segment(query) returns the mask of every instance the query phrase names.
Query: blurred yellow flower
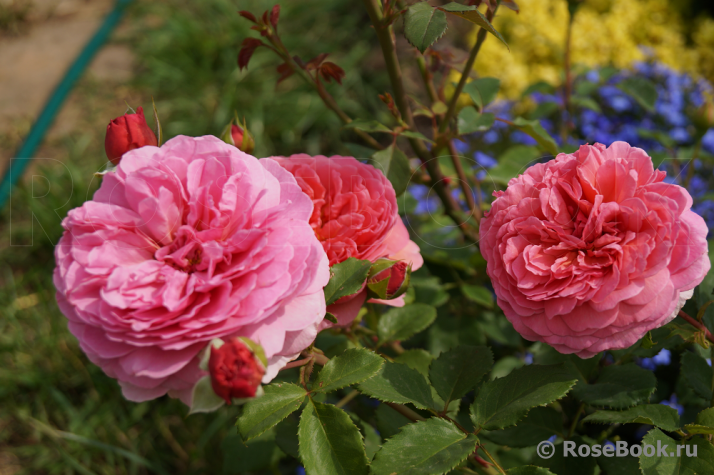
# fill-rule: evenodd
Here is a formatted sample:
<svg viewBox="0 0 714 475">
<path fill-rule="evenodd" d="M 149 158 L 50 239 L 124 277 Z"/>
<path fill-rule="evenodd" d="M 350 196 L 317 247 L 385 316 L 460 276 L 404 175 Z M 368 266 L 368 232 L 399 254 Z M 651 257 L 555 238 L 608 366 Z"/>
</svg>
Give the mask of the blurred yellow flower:
<svg viewBox="0 0 714 475">
<path fill-rule="evenodd" d="M 679 70 L 714 79 L 714 20 L 707 18 L 698 22 L 692 35 L 694 45 L 686 45 L 681 17 L 670 6 L 666 0 L 586 0 L 575 16 L 572 41 L 572 60 L 574 65 L 627 67 L 634 61 L 645 59 L 649 53 L 657 60 Z M 510 51 L 492 38 L 485 42 L 477 60 L 475 68 L 479 75 L 498 77 L 502 82 L 502 92 L 509 97 L 515 97 L 531 83 L 541 80 L 557 85 L 562 83 L 564 48 L 568 15 L 566 0 L 518 0 L 521 14 L 502 8 L 493 23 L 509 43 Z M 475 30 L 470 41 L 475 42 Z"/>
</svg>

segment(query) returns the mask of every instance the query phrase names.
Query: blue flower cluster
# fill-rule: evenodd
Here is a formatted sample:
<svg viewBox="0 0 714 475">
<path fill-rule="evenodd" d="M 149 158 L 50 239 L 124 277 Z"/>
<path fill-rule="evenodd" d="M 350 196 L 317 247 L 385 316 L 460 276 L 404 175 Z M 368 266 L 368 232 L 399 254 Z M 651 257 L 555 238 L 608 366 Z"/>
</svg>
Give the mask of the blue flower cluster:
<svg viewBox="0 0 714 475">
<path fill-rule="evenodd" d="M 659 366 L 668 366 L 671 362 L 671 354 L 670 350 L 666 349 L 662 349 L 658 354 L 651 358 L 637 358 L 636 363 L 641 367 L 648 370 L 653 371 Z"/>
</svg>

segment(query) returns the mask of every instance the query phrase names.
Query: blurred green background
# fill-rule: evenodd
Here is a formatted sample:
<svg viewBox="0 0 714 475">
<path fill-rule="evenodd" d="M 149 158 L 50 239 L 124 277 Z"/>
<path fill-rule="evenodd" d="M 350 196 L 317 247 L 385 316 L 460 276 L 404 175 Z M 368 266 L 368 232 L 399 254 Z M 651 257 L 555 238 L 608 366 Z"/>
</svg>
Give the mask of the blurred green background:
<svg viewBox="0 0 714 475">
<path fill-rule="evenodd" d="M 346 143 L 360 143 L 354 134 L 344 130 L 311 89 L 293 77 L 276 86 L 278 58 L 259 48 L 247 70 L 239 71 L 235 61 L 241 40 L 250 34 L 249 23 L 236 14 L 242 8 L 259 14 L 273 3 L 255 0 L 157 0 L 135 2 L 106 50 L 114 53 L 103 67 L 96 65 L 84 76 L 37 155 L 38 159 L 0 216 L 0 475 L 33 474 L 247 473 L 259 467 L 254 462 L 277 460 L 278 454 L 254 444 L 248 450 L 231 437 L 235 408 L 187 417 L 182 403 L 165 398 L 140 404 L 124 401 L 116 382 L 89 363 L 70 334 L 54 300 L 52 278 L 54 245 L 61 234 L 61 220 L 68 210 L 88 199 L 99 184 L 93 173 L 107 165 L 103 149 L 105 124 L 126 111 L 126 106 L 149 108 L 154 97 L 166 136 L 218 134 L 235 112 L 246 117 L 257 144 L 256 156 L 304 152 L 312 154 L 358 153 Z M 389 89 L 372 28 L 359 2 L 344 0 L 294 0 L 283 2 L 280 30 L 287 46 L 305 61 L 324 52 L 347 72 L 343 85 L 327 86 L 345 111 L 353 117 L 388 120 L 388 112 L 377 95 Z M 637 50 L 640 43 L 651 47 L 665 64 L 714 79 L 714 25 L 711 2 L 704 0 L 586 0 L 589 21 L 618 32 L 612 39 Z M 511 56 L 487 41 L 478 72 L 503 77 L 506 96 L 516 94 L 531 81 L 546 78 L 556 82 L 560 57 L 558 39 L 566 29 L 561 15 L 565 0 L 522 1 L 520 14 L 505 11 L 499 20 L 511 32 Z M 0 61 L 27 58 L 44 32 L 51 31 L 59 38 L 72 37 L 76 28 L 92 29 L 112 2 L 68 2 L 5 0 L 0 1 Z M 5 168 L 36 115 L 22 101 L 23 94 L 46 95 L 39 88 L 25 93 L 11 84 L 14 67 L 3 66 L 0 82 L 6 89 L 3 100 L 17 99 L 18 103 L 1 103 L 4 114 L 0 119 L 0 167 Z M 459 58 L 473 37 L 466 25 L 454 25 L 439 47 L 449 46 Z M 541 32 L 539 55 L 526 55 L 517 38 Z M 612 12 L 650 12 L 635 20 L 619 21 Z M 409 90 L 417 90 L 418 75 L 408 67 L 404 72 Z M 295 465 L 275 463 L 267 473 L 294 473 Z M 398 42 L 405 62 L 415 54 L 400 36 Z M 611 48 L 625 58 L 637 59 L 637 51 L 626 51 L 615 43 Z M 575 40 L 582 61 L 597 56 Z M 614 59 L 601 51 L 596 60 L 606 64 Z M 92 8 L 98 9 L 95 19 L 81 17 Z M 36 76 L 51 65 L 38 62 Z"/>
</svg>

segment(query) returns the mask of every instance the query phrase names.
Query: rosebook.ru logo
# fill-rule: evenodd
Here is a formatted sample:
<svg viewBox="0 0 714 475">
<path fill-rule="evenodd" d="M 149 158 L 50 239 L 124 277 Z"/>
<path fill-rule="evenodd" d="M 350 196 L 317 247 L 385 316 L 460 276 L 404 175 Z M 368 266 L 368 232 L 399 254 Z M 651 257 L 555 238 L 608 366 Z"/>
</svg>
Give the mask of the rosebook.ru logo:
<svg viewBox="0 0 714 475">
<path fill-rule="evenodd" d="M 697 457 L 697 445 L 677 445 L 663 444 L 658 440 L 656 446 L 645 444 L 640 445 L 636 444 L 630 446 L 627 442 L 623 441 L 603 445 L 597 444 L 592 445 L 584 444 L 578 446 L 574 441 L 566 441 L 562 444 L 563 456 L 566 457 L 633 457 L 639 457 L 643 455 L 647 457 L 680 457 L 684 456 L 691 457 Z M 540 443 L 537 447 L 537 452 L 540 457 L 544 459 L 549 459 L 555 454 L 556 448 L 552 441 L 547 440 Z"/>
</svg>

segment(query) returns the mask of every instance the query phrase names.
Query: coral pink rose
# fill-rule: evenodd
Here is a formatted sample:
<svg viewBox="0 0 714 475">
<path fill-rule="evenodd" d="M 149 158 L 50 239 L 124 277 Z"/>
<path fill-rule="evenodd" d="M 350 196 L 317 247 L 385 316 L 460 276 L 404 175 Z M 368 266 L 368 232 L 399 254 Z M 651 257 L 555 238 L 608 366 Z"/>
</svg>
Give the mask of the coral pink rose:
<svg viewBox="0 0 714 475">
<path fill-rule="evenodd" d="M 642 150 L 617 141 L 608 148 L 601 144 L 584 145 L 574 154 L 561 154 L 549 162 L 532 166 L 522 175 L 511 180 L 506 192 L 497 192 L 491 210 L 481 223 L 481 248 L 501 308 L 516 330 L 526 339 L 546 342 L 562 353 L 574 353 L 585 359 L 605 350 L 630 347 L 647 332 L 671 321 L 710 268 L 706 242 L 707 228 L 702 218 L 690 210 L 692 199 L 684 188 L 663 182 L 666 173 L 654 169 L 651 158 Z"/>
<path fill-rule="evenodd" d="M 332 265 L 353 257 L 373 262 L 384 257 L 395 260 L 402 260 L 412 264 L 412 271 L 421 268 L 423 261 L 418 245 L 409 239 L 408 231 L 399 217 L 395 192 L 391 184 L 381 171 L 352 157 L 335 156 L 330 157 L 299 154 L 288 157 L 271 157 L 295 176 L 300 187 L 312 200 L 313 210 L 310 222 L 315 234 L 322 244 Z M 350 299 L 343 299 L 337 304 L 332 305 L 327 309 L 336 316 L 340 325 L 347 325 L 355 318 L 368 293 L 364 290 Z M 398 306 L 404 306 L 403 296 L 391 301 L 376 300 L 372 301 Z M 322 328 L 329 326 L 329 322 L 323 322 Z"/>
<path fill-rule="evenodd" d="M 206 373 L 199 369 L 197 355 L 214 338 L 244 336 L 262 344 L 269 362 L 262 382 L 269 382 L 281 367 L 312 342 L 325 312 L 323 289 L 330 277 L 327 257 L 309 224 L 313 204 L 299 189 L 294 178 L 271 159 L 259 160 L 214 137 L 176 137 L 160 148 L 148 146 L 125 153 L 115 172 L 106 174 L 93 200 L 70 212 L 63 222 L 65 232 L 55 251 L 57 265 L 54 275 L 58 304 L 69 320 L 69 327 L 90 359 L 112 377 L 118 379 L 127 400 L 144 401 L 169 393 L 189 403 L 192 386 Z"/>
</svg>

